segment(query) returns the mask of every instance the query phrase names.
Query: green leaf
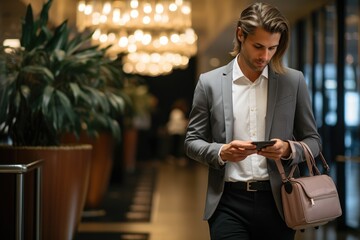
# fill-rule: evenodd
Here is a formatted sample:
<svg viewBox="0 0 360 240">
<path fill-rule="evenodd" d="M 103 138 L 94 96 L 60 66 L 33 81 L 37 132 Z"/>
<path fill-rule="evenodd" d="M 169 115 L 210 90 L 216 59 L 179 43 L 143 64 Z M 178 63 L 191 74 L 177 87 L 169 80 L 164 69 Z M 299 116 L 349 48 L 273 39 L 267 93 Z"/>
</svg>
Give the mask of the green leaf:
<svg viewBox="0 0 360 240">
<path fill-rule="evenodd" d="M 26 66 L 23 68 L 23 72 L 29 73 L 36 74 L 42 77 L 42 79 L 44 79 L 50 81 L 54 81 L 54 76 L 52 72 L 46 67 L 37 65 L 29 65 L 31 66 Z"/>
<path fill-rule="evenodd" d="M 45 116 L 48 111 L 50 101 L 52 98 L 53 93 L 55 89 L 51 86 L 49 85 L 45 87 L 44 92 L 42 98 L 42 111 L 44 114 Z"/>
<path fill-rule="evenodd" d="M 81 99 L 89 105 L 91 105 L 92 101 L 90 97 L 81 90 L 81 89 L 77 83 L 71 83 L 69 84 L 72 91 L 73 95 L 75 99 L 75 103 L 77 103 L 79 98 Z"/>
<path fill-rule="evenodd" d="M 68 47 L 67 54 L 70 55 L 74 54 L 77 51 L 89 41 L 90 41 L 92 34 L 92 32 L 90 35 L 83 37 L 83 35 L 78 35 L 73 38 L 68 44 Z M 95 50 L 97 48 L 96 46 Z"/>
<path fill-rule="evenodd" d="M 121 136 L 121 132 L 120 127 L 117 121 L 116 121 L 111 118 L 107 118 L 107 122 L 108 124 L 106 125 L 110 126 L 110 131 L 111 131 L 113 136 L 118 140 L 120 140 Z"/>
<path fill-rule="evenodd" d="M 58 98 L 61 105 L 60 108 L 64 110 L 65 114 L 70 121 L 72 125 L 73 124 L 74 124 L 76 120 L 75 113 L 74 115 L 73 108 L 71 102 L 67 96 L 62 92 L 58 90 L 54 92 L 56 93 L 56 95 Z"/>
<path fill-rule="evenodd" d="M 65 20 L 62 24 L 55 29 L 53 37 L 52 37 L 46 45 L 46 49 L 49 51 L 52 51 L 56 49 L 60 49 L 65 45 L 66 45 L 68 37 L 67 20 Z"/>
<path fill-rule="evenodd" d="M 15 111 L 18 112 L 20 108 L 21 102 L 21 93 L 18 91 L 16 91 L 15 94 L 14 103 Z"/>
<path fill-rule="evenodd" d="M 119 113 L 123 112 L 125 107 L 125 103 L 124 99 L 120 96 L 117 95 L 110 92 L 106 94 L 108 98 L 110 103 L 115 110 Z"/>
<path fill-rule="evenodd" d="M 64 124 L 65 121 L 66 123 L 66 118 L 67 118 L 65 113 L 67 112 L 63 109 L 64 108 L 58 107 L 56 112 L 55 110 L 54 113 L 53 113 L 56 118 L 52 122 L 56 124 L 56 128 L 58 132 L 64 131 L 63 130 Z"/>
<path fill-rule="evenodd" d="M 27 50 L 31 50 L 31 44 L 35 36 L 34 21 L 33 17 L 33 13 L 32 8 L 30 3 L 27 7 L 25 18 L 23 23 L 22 24 L 22 33 L 20 41 L 22 46 Z"/>
<path fill-rule="evenodd" d="M 75 101 L 75 103 L 77 103 L 78 97 L 80 94 L 81 90 L 78 85 L 77 83 L 71 83 L 69 84 L 73 94 Z"/>
<path fill-rule="evenodd" d="M 6 87 L 2 88 L 0 88 L 0 125 L 4 122 L 6 121 L 8 115 L 8 111 L 9 99 L 9 94 Z"/>
<path fill-rule="evenodd" d="M 36 39 L 35 46 L 41 46 L 45 44 L 52 36 L 52 34 L 48 28 L 46 27 L 48 26 L 42 26 L 38 35 Z"/>
<path fill-rule="evenodd" d="M 48 112 L 48 116 L 50 120 L 51 122 L 52 120 L 52 124 L 55 130 L 56 131 L 60 131 L 58 130 L 62 128 L 61 121 L 59 124 L 58 115 L 60 115 L 59 110 L 57 106 L 55 98 L 53 98 L 50 103 L 51 107 Z"/>
<path fill-rule="evenodd" d="M 52 0 L 47 0 L 49 1 L 44 4 L 43 5 L 40 15 L 40 17 L 39 21 L 40 27 L 45 26 L 47 25 L 48 21 L 48 13 L 52 3 Z"/>
<path fill-rule="evenodd" d="M 110 107 L 105 94 L 97 89 L 89 87 L 90 86 L 84 86 L 85 89 L 91 94 L 91 98 L 93 103 L 93 107 L 99 107 L 99 111 L 101 111 L 105 113 L 109 113 L 110 111 Z"/>
<path fill-rule="evenodd" d="M 101 53 L 95 49 L 93 49 L 89 48 L 85 50 L 80 52 L 76 53 L 75 57 L 79 59 L 88 59 L 97 58 L 102 56 L 102 53 Z"/>
</svg>

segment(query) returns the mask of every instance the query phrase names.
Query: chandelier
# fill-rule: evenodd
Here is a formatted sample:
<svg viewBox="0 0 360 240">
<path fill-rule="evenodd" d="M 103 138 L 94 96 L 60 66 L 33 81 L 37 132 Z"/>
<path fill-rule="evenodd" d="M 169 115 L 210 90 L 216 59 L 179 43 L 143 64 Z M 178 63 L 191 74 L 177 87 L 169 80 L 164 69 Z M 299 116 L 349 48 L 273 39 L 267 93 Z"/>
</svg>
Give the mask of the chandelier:
<svg viewBox="0 0 360 240">
<path fill-rule="evenodd" d="M 180 0 L 82 0 L 78 1 L 77 20 L 77 28 L 81 31 L 87 29 L 94 31 L 92 38 L 92 43 L 97 44 L 103 47 L 111 45 L 108 52 L 111 57 L 115 57 L 121 54 L 123 61 L 123 70 L 128 73 L 152 76 L 164 75 L 171 73 L 173 69 L 180 68 L 186 68 L 190 57 L 196 54 L 197 50 L 197 36 L 195 32 L 192 28 L 191 13 L 191 2 Z"/>
</svg>

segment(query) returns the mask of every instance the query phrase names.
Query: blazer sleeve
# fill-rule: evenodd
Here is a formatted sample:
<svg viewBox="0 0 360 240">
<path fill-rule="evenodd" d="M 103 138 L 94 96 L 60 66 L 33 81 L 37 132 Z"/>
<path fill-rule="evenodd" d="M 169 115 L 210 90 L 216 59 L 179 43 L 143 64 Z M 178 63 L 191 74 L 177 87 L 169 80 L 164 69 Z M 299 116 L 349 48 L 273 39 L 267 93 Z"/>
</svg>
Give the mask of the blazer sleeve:
<svg viewBox="0 0 360 240">
<path fill-rule="evenodd" d="M 318 155 L 321 150 L 321 138 L 317 130 L 316 122 L 314 116 L 309 91 L 303 75 L 301 72 L 297 71 L 296 70 L 298 78 L 298 89 L 296 97 L 297 98 L 296 103 L 294 122 L 294 128 L 293 137 L 292 141 L 303 141 L 308 145 L 312 152 L 315 157 Z M 297 154 L 295 156 L 295 162 L 298 163 L 305 160 L 303 149 L 297 144 L 295 146 Z"/>
<path fill-rule="evenodd" d="M 208 81 L 205 80 L 204 75 L 200 75 L 200 77 L 195 89 L 194 94 L 192 109 L 189 116 L 189 122 L 186 135 L 184 144 L 185 152 L 187 156 L 197 161 L 210 167 L 219 169 L 223 168 L 218 161 L 218 156 L 222 143 L 218 143 L 212 140 L 214 139 L 212 132 L 213 130 L 211 120 L 213 117 L 211 112 L 213 97 L 213 92 L 210 88 Z"/>
</svg>

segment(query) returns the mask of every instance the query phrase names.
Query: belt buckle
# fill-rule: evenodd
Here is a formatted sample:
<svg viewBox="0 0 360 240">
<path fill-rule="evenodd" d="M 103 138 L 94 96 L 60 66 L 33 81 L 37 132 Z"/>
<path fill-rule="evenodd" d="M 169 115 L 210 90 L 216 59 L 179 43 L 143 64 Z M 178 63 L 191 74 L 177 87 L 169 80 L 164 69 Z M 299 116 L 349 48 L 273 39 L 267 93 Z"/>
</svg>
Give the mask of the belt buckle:
<svg viewBox="0 0 360 240">
<path fill-rule="evenodd" d="M 247 183 L 246 186 L 246 190 L 250 192 L 255 192 L 258 190 L 254 189 L 250 189 L 251 185 L 251 183 L 256 182 L 258 181 L 250 180 L 245 183 Z"/>
</svg>

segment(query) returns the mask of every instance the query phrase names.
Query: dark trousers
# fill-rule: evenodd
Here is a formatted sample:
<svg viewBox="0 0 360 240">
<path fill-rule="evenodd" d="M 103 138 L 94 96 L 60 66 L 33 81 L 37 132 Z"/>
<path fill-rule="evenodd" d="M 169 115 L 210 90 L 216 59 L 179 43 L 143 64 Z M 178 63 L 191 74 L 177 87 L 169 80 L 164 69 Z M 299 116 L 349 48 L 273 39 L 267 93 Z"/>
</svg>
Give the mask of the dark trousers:
<svg viewBox="0 0 360 240">
<path fill-rule="evenodd" d="M 287 240 L 293 240 L 295 236 L 295 231 L 287 227 L 277 210 L 271 191 L 264 191 L 250 192 L 243 190 L 225 189 L 220 202 L 215 212 L 208 222 L 209 224 L 211 240 L 262 240 L 266 239 Z"/>
</svg>

